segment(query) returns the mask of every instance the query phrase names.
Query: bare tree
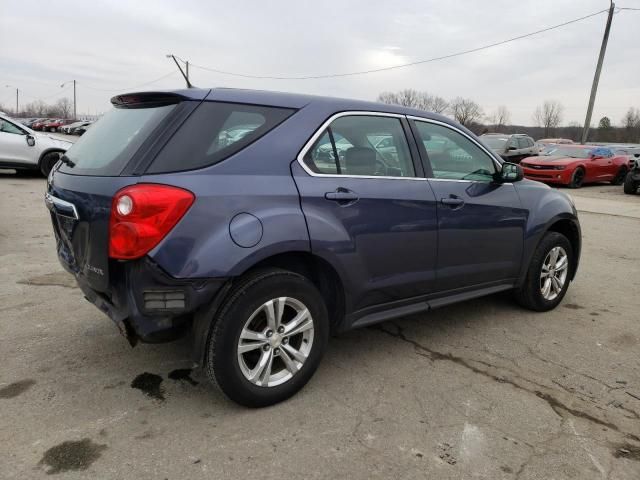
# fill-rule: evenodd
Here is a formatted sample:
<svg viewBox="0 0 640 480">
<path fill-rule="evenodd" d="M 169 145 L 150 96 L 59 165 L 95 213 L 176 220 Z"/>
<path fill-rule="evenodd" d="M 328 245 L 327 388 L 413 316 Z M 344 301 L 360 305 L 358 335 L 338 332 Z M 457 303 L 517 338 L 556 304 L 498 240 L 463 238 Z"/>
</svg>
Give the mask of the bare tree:
<svg viewBox="0 0 640 480">
<path fill-rule="evenodd" d="M 564 109 L 562 104 L 560 102 L 553 100 L 546 100 L 542 106 L 537 106 L 533 116 L 534 123 L 540 127 L 544 127 L 544 136 L 548 137 L 554 129 L 558 127 L 561 123 Z"/>
<path fill-rule="evenodd" d="M 488 118 L 489 121 L 497 130 L 510 124 L 511 119 L 509 110 L 503 105 L 498 107 L 496 111 L 490 116 Z"/>
<path fill-rule="evenodd" d="M 449 104 L 449 112 L 457 122 L 465 126 L 469 126 L 473 123 L 480 122 L 484 116 L 484 113 L 480 105 L 472 100 L 459 97 L 455 97 Z"/>
<path fill-rule="evenodd" d="M 55 110 L 56 108 L 58 116 L 64 118 L 70 118 L 73 110 L 72 103 L 69 99 L 65 97 L 58 100 L 55 105 Z"/>
<path fill-rule="evenodd" d="M 390 104 L 395 104 L 418 109 L 440 113 L 444 112 L 448 108 L 448 103 L 444 98 L 434 95 L 432 95 L 427 92 L 422 92 L 412 89 L 406 89 L 398 92 L 383 92 L 378 97 L 378 101 Z"/>
<path fill-rule="evenodd" d="M 439 96 L 435 95 L 431 95 L 423 91 L 422 96 L 422 109 L 428 111 L 441 114 L 445 112 L 449 108 L 449 103 L 443 98 Z"/>
<path fill-rule="evenodd" d="M 624 129 L 624 137 L 627 142 L 633 142 L 640 141 L 640 109 L 632 107 L 631 106 L 626 113 L 622 120 L 622 125 Z"/>
</svg>

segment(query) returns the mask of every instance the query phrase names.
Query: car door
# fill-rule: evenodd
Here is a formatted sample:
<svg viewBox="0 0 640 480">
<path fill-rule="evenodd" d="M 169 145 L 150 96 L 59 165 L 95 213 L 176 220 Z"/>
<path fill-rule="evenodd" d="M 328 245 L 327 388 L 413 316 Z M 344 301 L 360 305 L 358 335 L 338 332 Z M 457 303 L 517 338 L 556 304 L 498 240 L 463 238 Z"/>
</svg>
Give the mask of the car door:
<svg viewBox="0 0 640 480">
<path fill-rule="evenodd" d="M 494 179 L 500 165 L 496 159 L 470 135 L 445 123 L 429 120 L 413 118 L 412 123 L 423 159 L 430 184 L 436 196 L 438 216 L 438 254 L 436 274 L 437 278 L 436 289 L 441 292 L 463 288 L 513 283 L 519 273 L 522 257 L 527 211 L 523 209 L 513 183 L 500 183 Z M 437 145 L 446 145 L 442 149 Z"/>
<path fill-rule="evenodd" d="M 10 121 L 0 118 L 0 162 L 11 164 L 21 164 L 32 163 L 31 159 L 31 147 L 27 144 L 26 137 L 26 132 Z"/>
<path fill-rule="evenodd" d="M 435 197 L 422 173 L 415 144 L 408 142 L 408 124 L 404 116 L 378 113 L 344 112 L 334 116 L 321 127 L 302 150 L 297 161 L 292 164 L 292 172 L 301 197 L 301 206 L 307 222 L 312 252 L 325 259 L 338 270 L 345 283 L 347 310 L 352 311 L 430 293 L 434 290 L 437 247 L 437 221 Z M 377 149 L 375 140 L 381 138 L 392 138 Z"/>
<path fill-rule="evenodd" d="M 615 169 L 613 163 L 613 153 L 610 149 L 602 147 L 595 147 L 590 152 L 590 157 L 587 161 L 587 170 L 585 180 L 587 182 L 592 182 L 608 180 L 612 179 L 615 174 Z"/>
</svg>

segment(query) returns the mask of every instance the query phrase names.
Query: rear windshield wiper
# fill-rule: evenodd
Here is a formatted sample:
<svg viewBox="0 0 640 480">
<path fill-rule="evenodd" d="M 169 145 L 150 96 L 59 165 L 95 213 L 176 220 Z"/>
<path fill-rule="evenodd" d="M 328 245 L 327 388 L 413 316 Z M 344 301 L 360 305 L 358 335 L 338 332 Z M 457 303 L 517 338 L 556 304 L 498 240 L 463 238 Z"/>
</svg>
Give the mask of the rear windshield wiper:
<svg viewBox="0 0 640 480">
<path fill-rule="evenodd" d="M 75 162 L 74 162 L 65 155 L 67 154 L 64 154 L 60 156 L 59 160 L 66 164 L 67 165 L 72 168 L 75 166 Z"/>
</svg>

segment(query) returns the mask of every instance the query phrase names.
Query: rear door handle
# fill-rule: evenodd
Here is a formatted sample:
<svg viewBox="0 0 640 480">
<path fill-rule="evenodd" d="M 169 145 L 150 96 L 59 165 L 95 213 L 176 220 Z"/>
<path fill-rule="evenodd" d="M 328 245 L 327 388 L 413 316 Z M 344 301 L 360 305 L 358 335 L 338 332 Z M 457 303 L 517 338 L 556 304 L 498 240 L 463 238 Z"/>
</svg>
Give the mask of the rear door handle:
<svg viewBox="0 0 640 480">
<path fill-rule="evenodd" d="M 333 192 L 329 192 L 325 193 L 325 199 L 342 203 L 348 203 L 356 201 L 359 197 L 356 193 L 349 190 L 344 189 L 338 189 Z"/>
<path fill-rule="evenodd" d="M 452 197 L 445 198 L 441 198 L 441 203 L 448 206 L 453 207 L 460 207 L 464 205 L 464 200 L 461 198 L 452 196 Z"/>
</svg>

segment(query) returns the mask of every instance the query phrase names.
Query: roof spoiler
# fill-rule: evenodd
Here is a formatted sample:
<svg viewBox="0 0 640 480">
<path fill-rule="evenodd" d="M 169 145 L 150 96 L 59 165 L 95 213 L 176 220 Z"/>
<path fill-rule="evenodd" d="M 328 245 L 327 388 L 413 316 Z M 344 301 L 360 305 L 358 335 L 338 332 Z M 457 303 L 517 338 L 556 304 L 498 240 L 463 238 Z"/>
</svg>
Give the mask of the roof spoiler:
<svg viewBox="0 0 640 480">
<path fill-rule="evenodd" d="M 114 96 L 110 100 L 114 107 L 119 108 L 148 108 L 169 105 L 178 103 L 184 100 L 188 100 L 189 97 L 176 93 L 168 92 L 142 92 L 138 93 L 130 93 Z"/>
</svg>

